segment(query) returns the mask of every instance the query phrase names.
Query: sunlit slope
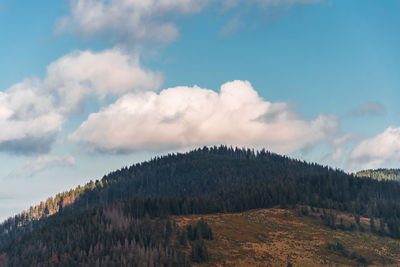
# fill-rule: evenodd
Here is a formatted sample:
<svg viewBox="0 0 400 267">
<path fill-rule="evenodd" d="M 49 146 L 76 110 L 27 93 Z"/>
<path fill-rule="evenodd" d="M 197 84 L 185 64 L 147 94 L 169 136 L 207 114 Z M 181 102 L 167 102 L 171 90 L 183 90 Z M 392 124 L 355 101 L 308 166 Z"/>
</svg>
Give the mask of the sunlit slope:
<svg viewBox="0 0 400 267">
<path fill-rule="evenodd" d="M 400 169 L 377 169 L 373 170 L 366 170 L 360 171 L 356 173 L 356 176 L 361 177 L 367 177 L 372 178 L 378 180 L 389 180 L 400 181 Z"/>
<path fill-rule="evenodd" d="M 202 217 L 209 223 L 213 230 L 215 240 L 207 241 L 207 245 L 210 258 L 209 262 L 202 264 L 202 266 L 285 266 L 290 263 L 294 266 L 316 266 L 323 265 L 344 266 L 348 265 L 353 266 L 373 265 L 380 266 L 397 266 L 400 262 L 400 241 L 369 232 L 368 219 L 362 217 L 360 222 L 365 224 L 365 233 L 355 230 L 351 231 L 335 230 L 323 224 L 317 216 L 300 216 L 297 211 L 273 208 L 269 209 L 254 210 L 242 213 L 200 216 L 196 215 L 177 218 L 178 224 L 192 223 Z"/>
</svg>

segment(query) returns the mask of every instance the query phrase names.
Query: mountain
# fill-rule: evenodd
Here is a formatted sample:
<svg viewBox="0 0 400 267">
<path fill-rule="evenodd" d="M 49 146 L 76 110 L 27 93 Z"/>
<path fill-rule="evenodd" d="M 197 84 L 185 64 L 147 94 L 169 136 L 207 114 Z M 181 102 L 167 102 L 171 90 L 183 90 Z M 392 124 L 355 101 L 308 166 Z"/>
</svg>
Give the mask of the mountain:
<svg viewBox="0 0 400 267">
<path fill-rule="evenodd" d="M 337 169 L 292 159 L 263 150 L 257 151 L 222 146 L 218 147 L 206 147 L 185 153 L 172 154 L 120 169 L 105 176 L 100 180 L 92 181 L 85 185 L 57 195 L 0 224 L 0 261 L 6 266 L 47 266 L 59 262 L 66 266 L 86 265 L 90 266 L 135 265 L 178 265 L 187 266 L 209 260 L 207 245 L 212 242 L 213 231 L 206 222 L 181 227 L 174 218 L 195 214 L 201 215 L 212 214 L 240 213 L 256 209 L 267 209 L 278 207 L 290 210 L 303 206 L 351 214 L 355 219 L 354 224 L 340 224 L 336 217 L 330 213 L 322 215 L 323 223 L 331 228 L 348 231 L 361 230 L 360 217 L 372 218 L 378 222 L 379 228 L 376 233 L 393 238 L 400 238 L 400 184 L 394 181 L 378 180 L 364 177 L 360 178 Z"/>
<path fill-rule="evenodd" d="M 376 169 L 374 170 L 370 169 L 368 170 L 364 170 L 360 171 L 355 174 L 358 177 L 367 177 L 379 180 L 387 180 L 400 181 L 400 169 Z"/>
<path fill-rule="evenodd" d="M 3 262 L 7 266 L 98 266 L 235 266 L 261 266 L 269 262 L 272 266 L 286 266 L 290 264 L 302 266 L 332 265 L 337 266 L 397 266 L 400 262 L 400 240 L 390 238 L 379 233 L 381 221 L 375 218 L 373 225 L 369 218 L 360 217 L 357 224 L 357 218 L 349 214 L 329 210 L 312 208 L 303 206 L 296 209 L 285 209 L 275 208 L 251 210 L 239 213 L 224 213 L 200 215 L 183 215 L 166 218 L 147 218 L 140 220 L 132 219 L 123 209 L 124 204 L 120 203 L 106 208 L 97 208 L 90 213 L 84 212 L 78 216 L 68 218 L 59 223 L 51 223 L 39 231 L 35 231 L 11 243 L 0 257 L 9 260 Z M 330 219 L 333 215 L 337 220 L 336 228 L 329 226 L 325 217 Z M 355 228 L 349 231 L 352 224 Z"/>
</svg>

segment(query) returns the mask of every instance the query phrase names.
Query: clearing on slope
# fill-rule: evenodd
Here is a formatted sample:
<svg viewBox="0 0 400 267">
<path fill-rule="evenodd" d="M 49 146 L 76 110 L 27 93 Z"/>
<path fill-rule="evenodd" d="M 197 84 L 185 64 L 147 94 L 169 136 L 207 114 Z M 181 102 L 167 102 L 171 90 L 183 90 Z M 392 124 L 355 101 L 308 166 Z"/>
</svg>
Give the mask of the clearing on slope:
<svg viewBox="0 0 400 267">
<path fill-rule="evenodd" d="M 177 225 L 193 224 L 202 217 L 211 226 L 214 234 L 214 240 L 206 242 L 210 258 L 208 262 L 200 266 L 287 266 L 289 262 L 294 266 L 311 266 L 326 265 L 349 266 L 372 265 L 398 266 L 400 262 L 400 240 L 380 236 L 365 230 L 365 232 L 334 229 L 326 225 L 316 216 L 301 216 L 297 210 L 273 208 L 256 210 L 240 213 L 184 216 L 176 217 Z M 368 218 L 361 218 L 361 221 L 368 222 Z M 338 214 L 346 219 L 347 214 Z"/>
</svg>

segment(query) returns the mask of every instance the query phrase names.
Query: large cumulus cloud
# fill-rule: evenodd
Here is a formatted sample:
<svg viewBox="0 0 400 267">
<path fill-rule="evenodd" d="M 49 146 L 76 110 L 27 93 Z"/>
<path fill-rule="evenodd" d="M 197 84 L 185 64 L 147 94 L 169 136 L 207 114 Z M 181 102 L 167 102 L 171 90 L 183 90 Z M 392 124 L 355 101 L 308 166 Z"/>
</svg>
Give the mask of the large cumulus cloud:
<svg viewBox="0 0 400 267">
<path fill-rule="evenodd" d="M 327 139 L 335 133 L 337 128 L 337 120 L 335 116 L 329 115 L 321 115 L 310 121 L 299 118 L 289 107 L 286 103 L 272 103 L 262 99 L 248 81 L 233 81 L 222 85 L 219 93 L 210 90 L 197 87 L 178 87 L 162 90 L 159 94 L 152 92 L 137 94 L 127 94 L 111 105 L 93 114 L 74 132 L 70 136 L 71 140 L 87 144 L 90 149 L 106 152 L 129 152 L 141 150 L 157 151 L 187 146 L 224 143 L 236 145 L 263 146 L 275 151 L 288 153 L 301 149 L 307 148 Z"/>
</svg>

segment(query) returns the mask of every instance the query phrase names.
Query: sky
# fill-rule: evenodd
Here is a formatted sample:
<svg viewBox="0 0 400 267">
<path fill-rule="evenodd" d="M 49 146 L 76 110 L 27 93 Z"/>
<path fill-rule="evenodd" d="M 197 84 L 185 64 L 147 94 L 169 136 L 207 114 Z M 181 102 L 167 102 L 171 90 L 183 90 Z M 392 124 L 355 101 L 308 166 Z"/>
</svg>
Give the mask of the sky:
<svg viewBox="0 0 400 267">
<path fill-rule="evenodd" d="M 96 179 L 116 169 L 171 152 L 186 151 L 199 146 L 222 144 L 268 150 L 293 157 L 353 172 L 363 169 L 400 167 L 400 33 L 400 1 L 288 0 L 47 0 L 37 1 L 3 0 L 0 5 L 0 220 L 5 219 L 55 194 Z"/>
</svg>

